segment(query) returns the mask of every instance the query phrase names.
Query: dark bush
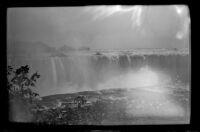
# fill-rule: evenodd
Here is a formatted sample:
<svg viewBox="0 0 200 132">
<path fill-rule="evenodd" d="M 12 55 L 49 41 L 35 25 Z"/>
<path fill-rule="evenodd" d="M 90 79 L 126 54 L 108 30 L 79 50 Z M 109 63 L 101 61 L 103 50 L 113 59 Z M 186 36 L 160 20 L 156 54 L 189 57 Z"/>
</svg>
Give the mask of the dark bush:
<svg viewBox="0 0 200 132">
<path fill-rule="evenodd" d="M 39 97 L 39 94 L 33 91 L 33 89 L 38 78 L 40 78 L 40 76 L 37 72 L 32 74 L 33 75 L 29 75 L 29 66 L 27 65 L 23 66 L 21 66 L 21 67 L 15 70 L 14 69 L 13 67 L 9 66 L 7 68 L 7 87 L 9 96 L 10 106 L 10 120 L 15 121 L 25 122 L 29 121 L 33 121 L 33 118 L 34 116 L 31 110 L 37 103 L 37 97 Z"/>
</svg>

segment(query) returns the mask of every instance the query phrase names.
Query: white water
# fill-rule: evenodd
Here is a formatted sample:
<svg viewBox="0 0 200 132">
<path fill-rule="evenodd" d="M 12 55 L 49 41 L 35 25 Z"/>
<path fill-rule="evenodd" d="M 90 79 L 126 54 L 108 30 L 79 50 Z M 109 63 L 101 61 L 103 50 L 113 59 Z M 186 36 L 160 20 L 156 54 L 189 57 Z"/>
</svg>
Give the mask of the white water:
<svg viewBox="0 0 200 132">
<path fill-rule="evenodd" d="M 188 69 L 188 58 L 181 56 L 153 56 L 143 56 L 125 55 L 121 55 L 122 53 L 110 55 L 112 53 L 108 53 L 105 55 L 79 56 L 75 56 L 63 57 L 62 59 L 58 57 L 49 57 L 48 63 L 50 59 L 50 64 L 49 66 L 38 61 L 32 62 L 37 66 L 42 69 L 39 71 L 45 71 L 49 67 L 49 71 L 43 73 L 46 74 L 44 81 L 50 82 L 49 87 L 46 88 L 43 93 L 46 94 L 59 94 L 74 92 L 106 89 L 115 88 L 127 88 L 140 89 L 139 91 L 127 93 L 127 97 L 134 101 L 129 103 L 126 107 L 126 112 L 131 116 L 142 116 L 140 115 L 149 116 L 182 116 L 185 112 L 180 104 L 175 100 L 168 95 L 169 89 L 164 86 L 171 82 L 174 71 L 180 74 L 181 78 L 182 77 L 188 78 L 188 74 L 181 74 L 182 73 L 189 73 Z M 48 79 L 52 81 L 47 81 L 45 79 Z"/>
<path fill-rule="evenodd" d="M 62 58 L 57 57 L 58 62 L 61 67 L 62 72 L 64 76 L 64 79 L 66 79 L 65 68 L 63 63 L 61 59 Z"/>
<path fill-rule="evenodd" d="M 55 59 L 57 58 L 52 57 L 51 60 L 52 69 L 53 79 L 55 86 L 57 86 L 57 75 L 56 68 L 56 64 Z"/>
<path fill-rule="evenodd" d="M 177 117 L 184 116 L 185 113 L 183 108 L 171 98 L 163 91 L 164 92 L 160 93 L 152 91 L 141 90 L 141 91 L 135 93 L 131 93 L 131 91 L 128 96 L 134 98 L 132 102 L 127 105 L 126 112 L 127 112 L 129 116 L 150 116 L 169 117 Z"/>
<path fill-rule="evenodd" d="M 167 76 L 160 73 L 148 67 L 143 67 L 138 71 L 131 71 L 126 74 L 112 78 L 113 79 L 108 80 L 104 83 L 100 84 L 98 87 L 99 89 L 106 88 L 123 88 L 136 89 L 133 91 L 131 90 L 127 92 L 127 97 L 131 100 L 128 100 L 129 103 L 127 104 L 126 109 L 126 113 L 130 116 L 152 116 L 169 117 L 180 116 L 184 116 L 184 110 L 174 99 L 169 96 L 170 89 L 164 86 L 170 82 L 167 81 L 170 81 Z"/>
</svg>

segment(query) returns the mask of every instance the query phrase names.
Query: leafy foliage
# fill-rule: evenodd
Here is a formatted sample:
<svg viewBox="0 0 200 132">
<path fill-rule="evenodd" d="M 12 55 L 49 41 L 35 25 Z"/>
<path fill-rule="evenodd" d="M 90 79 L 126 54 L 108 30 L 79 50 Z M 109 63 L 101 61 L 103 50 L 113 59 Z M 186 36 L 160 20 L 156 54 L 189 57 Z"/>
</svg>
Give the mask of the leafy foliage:
<svg viewBox="0 0 200 132">
<path fill-rule="evenodd" d="M 33 112 L 32 113 L 32 108 L 35 107 L 39 94 L 35 92 L 34 92 L 33 88 L 36 86 L 35 84 L 38 78 L 40 78 L 40 76 L 37 72 L 32 74 L 33 75 L 29 75 L 29 69 L 30 69 L 28 65 L 23 66 L 19 67 L 21 68 L 15 69 L 11 66 L 8 66 L 7 69 L 7 87 L 9 95 L 10 107 L 10 120 L 14 121 L 18 121 L 23 122 L 32 121 L 34 116 L 35 116 Z"/>
<path fill-rule="evenodd" d="M 33 92 L 32 88 L 35 87 L 35 84 L 38 78 L 40 78 L 40 76 L 37 72 L 30 75 L 28 74 L 30 69 L 28 65 L 24 65 L 26 66 L 21 66 L 21 67 L 15 70 L 10 66 L 8 66 L 7 75 L 8 76 L 7 81 L 7 87 L 10 95 L 13 96 L 20 96 L 24 98 L 29 98 L 31 102 L 35 97 L 39 96 L 39 94 L 35 92 Z"/>
<path fill-rule="evenodd" d="M 41 102 L 34 101 L 38 94 L 32 90 L 36 85 L 37 79 L 41 77 L 37 72 L 29 75 L 29 67 L 30 66 L 26 65 L 16 69 L 8 65 L 7 72 L 8 80 L 7 85 L 11 100 L 13 106 L 18 105 L 14 108 L 14 112 L 17 112 L 17 117 L 22 119 L 18 121 L 28 121 L 41 123 L 54 124 L 80 125 L 101 125 L 104 120 L 109 120 L 115 117 L 123 117 L 123 112 L 117 111 L 118 107 L 114 107 L 124 103 L 113 104 L 113 102 L 99 98 L 96 101 L 88 103 L 86 96 L 79 95 L 74 98 L 71 104 L 64 103 L 60 103 L 62 104 L 55 107 L 47 107 L 43 106 Z M 113 114 L 113 107 L 115 112 Z M 31 119 L 27 119 L 28 116 Z"/>
</svg>

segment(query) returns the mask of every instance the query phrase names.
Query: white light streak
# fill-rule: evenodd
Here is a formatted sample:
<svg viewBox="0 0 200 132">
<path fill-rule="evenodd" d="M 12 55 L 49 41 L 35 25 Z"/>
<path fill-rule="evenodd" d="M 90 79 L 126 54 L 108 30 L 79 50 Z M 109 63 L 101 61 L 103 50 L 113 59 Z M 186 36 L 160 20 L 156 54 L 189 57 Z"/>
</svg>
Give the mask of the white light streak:
<svg viewBox="0 0 200 132">
<path fill-rule="evenodd" d="M 119 5 L 114 5 L 116 6 L 103 6 L 93 7 L 89 7 L 84 10 L 87 12 L 92 12 L 93 15 L 94 13 L 93 19 L 91 19 L 95 21 L 97 20 L 104 19 L 104 18 L 112 16 L 112 15 L 126 13 L 130 12 L 132 13 L 131 17 L 132 23 L 133 21 L 133 26 L 135 25 L 140 26 L 141 22 L 142 7 L 140 6 L 123 7 Z"/>
</svg>

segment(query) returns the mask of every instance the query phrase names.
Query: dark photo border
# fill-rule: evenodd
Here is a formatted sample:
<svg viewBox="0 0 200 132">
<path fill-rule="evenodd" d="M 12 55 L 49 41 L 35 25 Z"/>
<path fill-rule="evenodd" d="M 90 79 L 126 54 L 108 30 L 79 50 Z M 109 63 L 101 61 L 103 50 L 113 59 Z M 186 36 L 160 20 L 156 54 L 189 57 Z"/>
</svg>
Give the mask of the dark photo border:
<svg viewBox="0 0 200 132">
<path fill-rule="evenodd" d="M 194 11 L 194 5 L 188 1 L 171 1 L 167 0 L 163 1 L 141 1 L 136 0 L 118 1 L 82 1 L 78 0 L 60 1 L 45 1 L 47 0 L 39 1 L 34 0 L 22 1 L 9 0 L 1 3 L 0 5 L 1 25 L 0 23 L 1 39 L 1 52 L 0 50 L 1 58 L 0 70 L 1 80 L 1 89 L 0 94 L 1 94 L 0 98 L 2 106 L 1 107 L 2 112 L 0 120 L 2 120 L 0 130 L 6 131 L 33 131 L 35 132 L 39 130 L 44 131 L 61 131 L 59 130 L 66 131 L 81 131 L 85 132 L 97 130 L 108 131 L 112 131 L 116 132 L 123 131 L 165 131 L 169 132 L 174 131 L 172 132 L 179 131 L 198 131 L 199 126 L 198 125 L 200 121 L 198 121 L 198 104 L 199 106 L 198 99 L 198 85 L 195 85 L 195 81 L 197 81 L 198 76 L 194 76 L 195 72 L 197 75 L 197 68 L 195 69 L 198 65 L 198 49 L 194 46 L 199 44 L 193 40 L 195 35 L 194 21 L 196 21 L 195 18 L 198 19 L 198 12 Z M 16 123 L 8 121 L 8 109 L 9 111 L 8 102 L 8 94 L 6 90 L 7 74 L 7 67 L 6 36 L 7 32 L 6 31 L 6 26 L 7 9 L 14 7 L 52 7 L 75 6 L 99 5 L 120 5 L 166 5 L 183 4 L 188 6 L 190 14 L 191 22 L 190 28 L 191 27 L 190 33 L 191 37 L 190 43 L 191 63 L 191 119 L 190 124 L 170 125 L 134 125 L 126 126 L 122 125 L 118 126 L 79 126 L 81 125 L 74 126 L 52 125 L 39 124 L 29 123 Z M 197 50 L 196 55 L 194 54 Z"/>
</svg>

